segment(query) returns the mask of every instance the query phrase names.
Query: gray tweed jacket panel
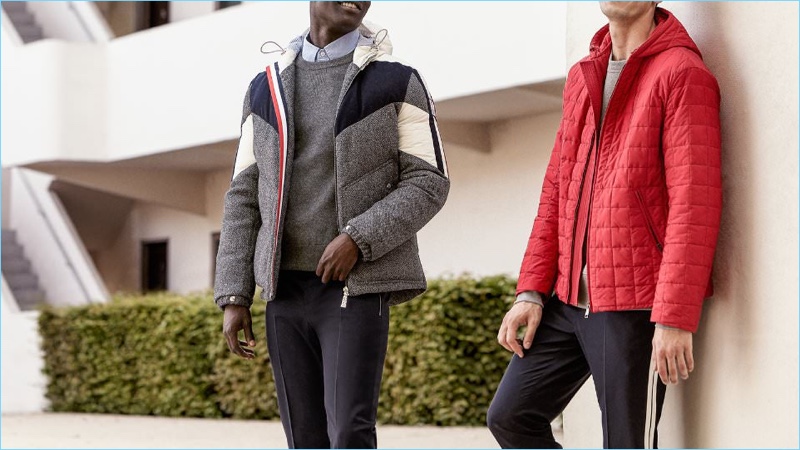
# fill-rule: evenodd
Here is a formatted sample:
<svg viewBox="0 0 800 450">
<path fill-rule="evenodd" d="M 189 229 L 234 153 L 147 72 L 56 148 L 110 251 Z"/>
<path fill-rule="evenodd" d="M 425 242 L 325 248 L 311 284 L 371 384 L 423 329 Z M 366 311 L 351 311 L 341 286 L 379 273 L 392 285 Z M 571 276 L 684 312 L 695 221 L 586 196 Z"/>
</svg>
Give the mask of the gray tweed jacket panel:
<svg viewBox="0 0 800 450">
<path fill-rule="evenodd" d="M 412 67 L 391 56 L 391 45 L 386 36 L 362 25 L 360 41 L 346 75 L 338 101 L 334 149 L 335 197 L 339 232 L 348 233 L 359 247 L 361 256 L 346 281 L 349 296 L 390 292 L 390 305 L 405 302 L 425 291 L 426 281 L 418 253 L 416 234 L 444 205 L 449 189 L 448 172 L 436 121 L 434 105 L 420 74 Z M 252 80 L 245 96 L 240 140 L 230 187 L 226 195 L 215 281 L 215 301 L 222 308 L 231 304 L 250 306 L 257 284 L 263 288 L 262 299 L 274 300 L 280 269 L 281 237 L 294 152 L 293 101 L 295 71 L 293 63 L 302 46 L 302 37 L 297 37 L 279 59 Z"/>
</svg>

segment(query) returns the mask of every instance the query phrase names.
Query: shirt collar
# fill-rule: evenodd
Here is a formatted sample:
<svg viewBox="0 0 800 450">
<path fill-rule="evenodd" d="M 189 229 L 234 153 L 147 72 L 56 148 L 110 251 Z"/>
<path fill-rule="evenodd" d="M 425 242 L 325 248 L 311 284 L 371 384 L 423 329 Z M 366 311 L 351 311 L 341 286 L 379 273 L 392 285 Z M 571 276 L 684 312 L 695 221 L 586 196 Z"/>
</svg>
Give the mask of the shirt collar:
<svg viewBox="0 0 800 450">
<path fill-rule="evenodd" d="M 302 45 L 302 56 L 305 61 L 314 62 L 328 61 L 342 57 L 354 51 L 359 41 L 360 33 L 358 28 L 342 36 L 321 49 L 317 47 L 308 40 L 308 33 L 304 36 Z"/>
</svg>

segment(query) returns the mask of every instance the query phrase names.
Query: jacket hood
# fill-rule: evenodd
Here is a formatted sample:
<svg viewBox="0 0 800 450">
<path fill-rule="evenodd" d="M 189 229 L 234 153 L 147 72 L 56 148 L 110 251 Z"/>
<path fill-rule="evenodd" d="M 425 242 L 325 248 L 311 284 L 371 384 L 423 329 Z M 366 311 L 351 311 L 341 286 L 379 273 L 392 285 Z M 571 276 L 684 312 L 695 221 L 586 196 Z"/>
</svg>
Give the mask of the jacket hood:
<svg viewBox="0 0 800 450">
<path fill-rule="evenodd" d="M 648 57 L 676 47 L 684 47 L 695 53 L 702 58 L 701 52 L 678 19 L 670 12 L 661 8 L 656 8 L 655 15 L 656 27 L 648 39 L 634 51 L 635 57 Z M 611 50 L 611 37 L 609 31 L 609 25 L 605 25 L 593 37 L 590 47 L 590 58 L 608 57 Z"/>
</svg>

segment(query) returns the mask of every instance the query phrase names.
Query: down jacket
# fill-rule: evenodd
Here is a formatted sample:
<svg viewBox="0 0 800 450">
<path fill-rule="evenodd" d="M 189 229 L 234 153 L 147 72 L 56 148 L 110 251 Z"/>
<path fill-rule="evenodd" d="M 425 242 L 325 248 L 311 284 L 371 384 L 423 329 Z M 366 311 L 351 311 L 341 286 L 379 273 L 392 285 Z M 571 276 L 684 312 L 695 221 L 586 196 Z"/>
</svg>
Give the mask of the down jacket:
<svg viewBox="0 0 800 450">
<path fill-rule="evenodd" d="M 361 256 L 347 279 L 343 295 L 361 295 L 369 293 L 389 293 L 389 304 L 401 303 L 425 291 L 426 282 L 418 253 L 416 234 L 443 206 L 449 190 L 446 161 L 438 131 L 433 102 L 420 75 L 415 69 L 391 56 L 391 44 L 385 32 L 362 25 L 360 39 L 346 73 L 338 102 L 334 134 L 335 202 L 339 232 L 348 233 L 359 247 Z M 262 299 L 273 300 L 280 271 L 281 243 L 294 151 L 294 104 L 295 58 L 302 49 L 302 35 L 292 41 L 279 60 L 253 79 L 245 97 L 240 140 L 230 187 L 226 194 L 215 281 L 215 301 L 222 308 L 230 304 L 250 306 L 256 285 L 263 287 Z"/>
<path fill-rule="evenodd" d="M 517 291 L 554 292 L 563 301 L 576 306 L 583 245 L 586 241 L 590 312 L 652 309 L 651 321 L 695 332 L 700 319 L 703 300 L 712 293 L 710 278 L 720 221 L 721 205 L 719 90 L 716 80 L 703 63 L 700 52 L 680 22 L 670 12 L 656 8 L 656 26 L 650 37 L 630 55 L 608 104 L 602 131 L 599 124 L 604 82 L 612 45 L 607 25 L 594 35 L 589 54 L 570 69 L 563 96 L 563 115 L 543 185 L 539 206 L 522 265 Z M 586 196 L 581 197 L 583 183 L 590 183 Z"/>
</svg>

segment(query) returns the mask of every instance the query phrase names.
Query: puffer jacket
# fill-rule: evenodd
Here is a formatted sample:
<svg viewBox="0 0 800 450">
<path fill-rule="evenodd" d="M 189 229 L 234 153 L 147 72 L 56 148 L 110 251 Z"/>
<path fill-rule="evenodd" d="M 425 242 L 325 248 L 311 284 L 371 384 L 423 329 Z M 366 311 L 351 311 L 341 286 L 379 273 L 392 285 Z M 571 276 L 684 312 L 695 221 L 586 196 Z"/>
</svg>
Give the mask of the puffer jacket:
<svg viewBox="0 0 800 450">
<path fill-rule="evenodd" d="M 448 172 L 436 121 L 433 102 L 419 72 L 391 56 L 391 44 L 386 33 L 373 26 L 362 25 L 360 39 L 346 73 L 337 106 L 334 135 L 335 202 L 339 232 L 348 233 L 359 247 L 361 257 L 347 278 L 343 295 L 361 295 L 369 293 L 389 293 L 389 304 L 396 304 L 410 299 L 426 290 L 426 282 L 418 253 L 416 234 L 443 206 L 449 190 Z M 292 41 L 279 60 L 253 79 L 245 96 L 241 135 L 231 185 L 226 195 L 215 281 L 215 301 L 221 308 L 231 304 L 250 306 L 256 285 L 263 287 L 262 299 L 274 300 L 280 269 L 281 241 L 294 155 L 294 62 L 302 48 L 302 34 Z"/>
<path fill-rule="evenodd" d="M 652 309 L 651 321 L 695 332 L 699 323 L 703 300 L 712 293 L 710 278 L 721 214 L 719 85 L 704 64 L 697 47 L 679 21 L 668 11 L 656 8 L 656 26 L 650 37 L 630 55 L 611 97 L 601 129 L 600 120 L 604 80 L 611 51 L 611 41 L 607 24 L 593 38 L 589 55 L 570 69 L 564 92 L 563 115 L 543 185 L 538 212 L 525 253 L 517 290 L 553 293 L 563 301 L 576 306 L 584 242 L 586 242 L 590 312 Z M 583 184 L 588 183 L 587 195 L 581 196 Z"/>
</svg>

